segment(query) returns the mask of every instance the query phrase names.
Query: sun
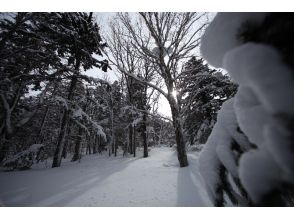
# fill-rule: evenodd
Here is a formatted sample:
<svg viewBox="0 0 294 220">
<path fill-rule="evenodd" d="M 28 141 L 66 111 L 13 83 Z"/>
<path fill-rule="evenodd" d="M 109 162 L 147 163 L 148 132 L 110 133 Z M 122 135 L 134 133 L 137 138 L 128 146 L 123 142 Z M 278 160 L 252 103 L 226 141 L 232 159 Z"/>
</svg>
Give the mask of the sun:
<svg viewBox="0 0 294 220">
<path fill-rule="evenodd" d="M 178 93 L 176 90 L 173 90 L 172 94 L 174 98 L 176 98 Z"/>
</svg>

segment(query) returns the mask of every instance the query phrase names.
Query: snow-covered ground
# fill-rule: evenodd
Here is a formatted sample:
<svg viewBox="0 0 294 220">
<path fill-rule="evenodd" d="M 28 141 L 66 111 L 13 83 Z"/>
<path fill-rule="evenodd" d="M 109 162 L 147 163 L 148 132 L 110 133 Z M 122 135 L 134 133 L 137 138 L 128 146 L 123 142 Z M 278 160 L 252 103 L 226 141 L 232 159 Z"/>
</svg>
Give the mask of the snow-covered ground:
<svg viewBox="0 0 294 220">
<path fill-rule="evenodd" d="M 202 180 L 197 169 L 198 153 L 194 152 L 188 153 L 190 166 L 185 168 L 179 168 L 175 151 L 168 147 L 152 148 L 149 158 L 136 157 L 124 158 L 121 156 L 108 158 L 108 155 L 95 155 L 85 156 L 80 163 L 64 162 L 60 168 L 46 168 L 43 166 L 26 171 L 6 172 L 0 172 L 0 201 L 2 206 L 110 206 L 142 206 L 153 207 L 159 206 L 163 207 L 168 206 L 211 206 L 203 186 Z"/>
</svg>

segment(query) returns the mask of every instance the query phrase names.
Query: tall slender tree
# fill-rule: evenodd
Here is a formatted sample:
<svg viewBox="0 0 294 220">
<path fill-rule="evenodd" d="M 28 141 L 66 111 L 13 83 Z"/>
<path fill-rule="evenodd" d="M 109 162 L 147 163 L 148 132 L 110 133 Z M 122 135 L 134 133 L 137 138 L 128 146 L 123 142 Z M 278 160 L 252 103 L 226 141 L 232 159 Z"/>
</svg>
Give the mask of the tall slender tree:
<svg viewBox="0 0 294 220">
<path fill-rule="evenodd" d="M 131 73 L 126 71 L 127 75 L 147 84 L 151 87 L 157 90 L 168 100 L 171 110 L 177 146 L 178 157 L 181 168 L 182 167 L 188 166 L 188 162 L 185 147 L 185 142 L 184 138 L 179 104 L 176 97 L 174 95 L 177 88 L 180 63 L 184 60 L 191 56 L 191 53 L 199 44 L 201 30 L 206 26 L 206 21 L 202 21 L 206 14 L 198 13 L 139 13 L 139 17 L 135 21 L 126 13 L 119 13 L 118 16 L 122 24 L 127 31 L 125 34 L 130 39 L 130 43 L 138 55 L 146 58 L 151 63 L 152 63 L 158 74 L 158 77 L 162 79 L 167 90 L 167 93 L 156 85 L 138 78 Z M 123 66 L 121 66 L 120 70 L 125 71 Z"/>
</svg>

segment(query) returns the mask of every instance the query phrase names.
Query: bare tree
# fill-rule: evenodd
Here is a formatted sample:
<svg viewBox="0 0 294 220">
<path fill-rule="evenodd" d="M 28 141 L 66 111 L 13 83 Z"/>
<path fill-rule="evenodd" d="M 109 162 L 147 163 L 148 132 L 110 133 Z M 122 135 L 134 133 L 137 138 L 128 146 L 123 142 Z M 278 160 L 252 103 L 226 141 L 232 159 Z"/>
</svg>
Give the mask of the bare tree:
<svg viewBox="0 0 294 220">
<path fill-rule="evenodd" d="M 188 162 L 185 147 L 185 143 L 182 126 L 182 121 L 180 117 L 180 109 L 179 100 L 174 95 L 177 89 L 178 79 L 180 74 L 179 70 L 182 62 L 191 57 L 199 45 L 201 32 L 207 24 L 205 17 L 205 13 L 139 13 L 139 16 L 131 16 L 127 13 L 118 13 L 119 20 L 126 31 L 122 31 L 116 37 L 117 42 L 122 49 L 127 45 L 135 51 L 136 56 L 145 58 L 153 65 L 157 72 L 158 77 L 162 79 L 166 88 L 167 93 L 157 85 L 137 77 L 123 65 L 117 65 L 118 69 L 126 75 L 131 77 L 144 83 L 160 92 L 168 101 L 171 109 L 173 123 L 177 145 L 178 159 L 181 167 L 188 166 Z M 122 38 L 126 39 L 124 41 L 120 40 Z"/>
<path fill-rule="evenodd" d="M 143 142 L 144 152 L 144 157 L 148 157 L 147 125 L 147 119 L 150 114 L 148 106 L 151 106 L 152 102 L 158 99 L 158 91 L 153 87 L 147 86 L 152 80 L 158 88 L 159 85 L 162 79 L 155 77 L 155 69 L 148 59 L 145 59 L 142 55 L 138 54 L 136 50 L 133 46 L 125 31 L 115 19 L 110 25 L 110 34 L 107 40 L 112 57 L 108 56 L 108 59 L 115 65 L 122 76 L 122 78 L 126 84 L 128 103 L 134 107 L 132 109 L 142 115 L 142 119 L 140 122 L 140 129 Z M 128 128 L 129 134 L 129 145 L 130 153 L 136 155 L 135 146 L 135 133 L 134 124 L 130 123 Z M 134 94 L 140 92 L 140 97 L 138 101 L 138 94 Z M 142 83 L 142 81 L 146 82 L 148 83 Z M 140 87 L 138 92 L 138 85 Z"/>
</svg>

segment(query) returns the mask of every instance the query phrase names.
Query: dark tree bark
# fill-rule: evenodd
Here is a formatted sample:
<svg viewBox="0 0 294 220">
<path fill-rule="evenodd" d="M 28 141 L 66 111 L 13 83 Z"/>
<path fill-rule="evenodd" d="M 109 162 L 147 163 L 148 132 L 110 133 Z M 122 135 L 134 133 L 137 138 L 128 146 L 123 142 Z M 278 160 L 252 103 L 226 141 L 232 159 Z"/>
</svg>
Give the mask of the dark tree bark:
<svg viewBox="0 0 294 220">
<path fill-rule="evenodd" d="M 47 106 L 46 109 L 44 116 L 43 116 L 40 128 L 38 134 L 36 141 L 37 144 L 37 142 L 42 143 L 43 139 L 42 130 L 43 132 L 44 127 L 47 117 L 49 110 L 49 106 Z"/>
<path fill-rule="evenodd" d="M 67 156 L 67 151 L 69 144 L 69 140 L 67 139 L 65 143 L 65 147 L 63 149 L 62 153 L 62 157 L 65 159 Z"/>
<path fill-rule="evenodd" d="M 114 152 L 115 158 L 117 155 L 117 148 L 118 148 L 117 144 L 117 140 L 115 138 L 114 143 L 115 151 Z"/>
<path fill-rule="evenodd" d="M 88 154 L 92 154 L 91 147 L 92 146 L 94 146 L 95 138 L 95 136 L 91 138 L 91 137 L 90 135 L 87 139 L 87 148 Z"/>
<path fill-rule="evenodd" d="M 177 146 L 177 154 L 180 165 L 180 167 L 184 167 L 188 166 L 188 161 L 186 153 L 184 136 L 181 122 L 180 118 L 180 114 L 178 106 L 174 97 L 173 97 L 171 93 L 168 100 L 170 105 L 173 121 L 173 125 L 175 130 L 175 134 Z"/>
<path fill-rule="evenodd" d="M 93 150 L 93 154 L 96 154 L 97 153 L 97 149 L 99 146 L 98 147 L 99 141 L 98 143 L 99 138 L 98 140 L 99 137 L 96 135 L 94 139 Z"/>
<path fill-rule="evenodd" d="M 142 136 L 144 151 L 143 156 L 144 158 L 148 157 L 148 150 L 147 135 L 147 115 L 148 114 L 144 113 L 143 118 L 142 132 Z"/>
<path fill-rule="evenodd" d="M 0 150 L 0 163 L 3 161 L 9 149 L 9 144 L 7 142 L 7 138 L 6 140 L 5 135 L 0 141 L 1 146 L 2 146 Z"/>
<path fill-rule="evenodd" d="M 78 138 L 75 144 L 75 148 L 74 155 L 71 161 L 73 162 L 79 160 L 81 157 L 81 145 L 82 137 L 84 132 L 83 128 L 79 127 L 78 134 Z M 83 103 L 82 109 L 85 113 L 86 112 L 87 106 L 87 102 L 85 102 L 86 103 Z"/>
<path fill-rule="evenodd" d="M 14 133 L 16 133 L 16 129 L 13 129 L 12 120 L 12 114 L 16 107 L 21 95 L 22 86 L 19 86 L 15 95 L 12 101 L 12 104 L 8 101 L 5 95 L 3 94 L 0 95 L 0 102 L 2 105 L 4 109 L 4 115 L 2 123 L 3 123 L 2 130 L 0 134 L 0 163 L 3 161 L 8 151 L 10 146 L 8 142 L 12 138 Z"/>
<path fill-rule="evenodd" d="M 74 153 L 73 157 L 71 161 L 73 162 L 79 160 L 81 156 L 80 153 L 81 155 L 81 144 L 83 132 L 83 129 L 80 127 L 78 131 L 78 135 L 77 140 L 75 144 Z"/>
<path fill-rule="evenodd" d="M 56 167 L 60 167 L 61 164 L 62 154 L 64 146 L 65 139 L 67 127 L 68 127 L 69 117 L 69 112 L 66 108 L 64 111 L 61 125 L 56 148 L 54 155 L 52 166 L 52 168 Z"/>
<path fill-rule="evenodd" d="M 129 135 L 128 136 L 128 150 L 130 154 L 133 154 L 133 128 L 131 124 L 130 124 L 128 128 Z"/>
<path fill-rule="evenodd" d="M 136 156 L 136 126 L 133 126 L 133 152 L 135 158 Z"/>
<path fill-rule="evenodd" d="M 53 159 L 52 168 L 56 167 L 60 167 L 62 158 L 62 153 L 63 151 L 66 134 L 67 129 L 70 119 L 70 110 L 65 108 L 64 111 L 61 126 L 57 144 Z M 68 99 L 69 101 L 73 99 L 74 94 L 73 94 L 78 81 L 77 76 L 78 75 L 73 75 L 72 78 L 68 94 Z M 80 66 L 80 61 L 81 60 L 77 59 L 75 69 L 75 74 L 78 74 Z"/>
</svg>

